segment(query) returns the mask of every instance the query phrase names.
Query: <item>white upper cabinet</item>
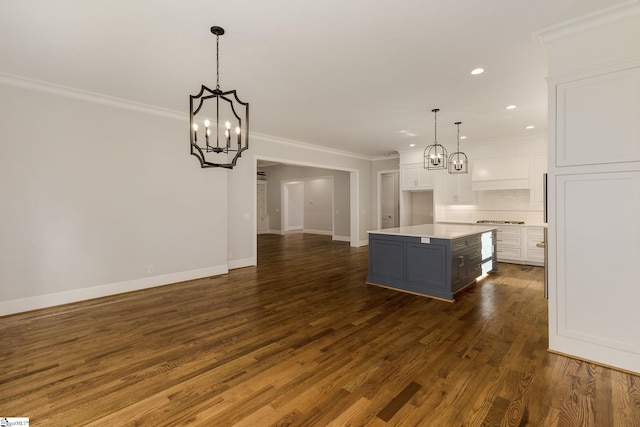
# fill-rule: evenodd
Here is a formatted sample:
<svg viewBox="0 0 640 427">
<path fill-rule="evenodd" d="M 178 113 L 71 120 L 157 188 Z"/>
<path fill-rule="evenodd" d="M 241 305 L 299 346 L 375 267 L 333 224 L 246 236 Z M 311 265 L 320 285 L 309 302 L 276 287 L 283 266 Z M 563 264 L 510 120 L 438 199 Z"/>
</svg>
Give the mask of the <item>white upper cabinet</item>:
<svg viewBox="0 0 640 427">
<path fill-rule="evenodd" d="M 558 84 L 557 89 L 556 167 L 575 166 L 640 161 L 640 131 L 639 127 L 640 107 L 640 71 L 636 68 Z"/>
<path fill-rule="evenodd" d="M 400 165 L 401 182 L 402 190 L 410 190 L 433 189 L 434 187 L 436 174 L 447 171 L 436 171 L 423 169 L 423 163 L 416 163 L 412 164 Z"/>
<path fill-rule="evenodd" d="M 445 204 L 472 204 L 471 177 L 470 173 L 464 174 L 450 174 L 445 172 L 439 176 L 439 178 L 436 182 L 436 188 L 439 193 L 439 200 Z"/>
<path fill-rule="evenodd" d="M 471 172 L 472 190 L 528 189 L 530 185 L 530 156 L 522 155 L 507 156 L 473 159 L 473 166 Z"/>
</svg>

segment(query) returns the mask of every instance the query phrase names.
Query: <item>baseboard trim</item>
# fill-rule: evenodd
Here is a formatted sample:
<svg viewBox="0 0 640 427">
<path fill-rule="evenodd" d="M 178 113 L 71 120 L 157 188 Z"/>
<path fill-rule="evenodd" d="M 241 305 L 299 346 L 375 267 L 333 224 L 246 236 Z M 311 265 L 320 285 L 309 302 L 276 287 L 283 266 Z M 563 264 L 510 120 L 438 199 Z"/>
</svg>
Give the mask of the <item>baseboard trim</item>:
<svg viewBox="0 0 640 427">
<path fill-rule="evenodd" d="M 257 265 L 254 259 L 255 258 L 246 258 L 244 259 L 232 260 L 228 261 L 229 270 L 230 269 L 234 269 Z"/>
<path fill-rule="evenodd" d="M 351 241 L 350 236 L 342 236 L 334 235 L 331 240 L 344 242 L 349 242 Z"/>
<path fill-rule="evenodd" d="M 0 316 L 2 316 L 51 307 L 76 302 L 113 295 L 186 281 L 211 276 L 215 276 L 228 273 L 228 266 L 215 266 L 206 268 L 168 274 L 97 286 L 34 296 L 6 301 L 0 301 Z"/>
<path fill-rule="evenodd" d="M 320 230 L 308 229 L 304 229 L 303 232 L 308 234 L 327 235 L 331 236 L 334 233 L 330 230 Z"/>
<path fill-rule="evenodd" d="M 358 243 L 358 247 L 367 246 L 369 245 L 369 241 L 367 240 L 360 240 Z"/>
</svg>

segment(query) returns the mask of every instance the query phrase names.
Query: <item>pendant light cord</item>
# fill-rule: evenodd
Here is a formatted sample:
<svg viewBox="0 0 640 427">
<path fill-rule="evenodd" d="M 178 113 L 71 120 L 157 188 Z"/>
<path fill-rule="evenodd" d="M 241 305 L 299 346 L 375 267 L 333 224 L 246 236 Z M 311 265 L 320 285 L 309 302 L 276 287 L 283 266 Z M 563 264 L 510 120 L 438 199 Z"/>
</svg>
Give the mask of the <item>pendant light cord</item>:
<svg viewBox="0 0 640 427">
<path fill-rule="evenodd" d="M 437 109 L 436 109 L 432 111 L 434 111 L 434 142 L 437 143 Z"/>
</svg>

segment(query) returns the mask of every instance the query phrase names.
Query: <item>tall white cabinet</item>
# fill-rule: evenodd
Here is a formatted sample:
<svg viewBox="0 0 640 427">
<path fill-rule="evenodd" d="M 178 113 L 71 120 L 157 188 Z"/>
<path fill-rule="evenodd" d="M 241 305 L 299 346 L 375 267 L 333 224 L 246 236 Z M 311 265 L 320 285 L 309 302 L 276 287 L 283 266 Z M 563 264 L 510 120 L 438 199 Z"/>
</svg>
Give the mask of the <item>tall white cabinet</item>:
<svg viewBox="0 0 640 427">
<path fill-rule="evenodd" d="M 629 16 L 620 13 L 567 32 L 548 36 L 546 46 L 549 52 L 551 76 L 549 80 L 548 248 L 549 252 L 549 350 L 640 373 L 640 197 L 640 42 L 640 16 L 636 11 Z M 626 46 L 625 58 L 611 58 L 611 50 L 619 49 L 621 44 Z M 579 51 L 588 47 L 592 51 L 591 64 L 586 64 Z M 572 70 L 572 54 L 578 67 Z"/>
</svg>

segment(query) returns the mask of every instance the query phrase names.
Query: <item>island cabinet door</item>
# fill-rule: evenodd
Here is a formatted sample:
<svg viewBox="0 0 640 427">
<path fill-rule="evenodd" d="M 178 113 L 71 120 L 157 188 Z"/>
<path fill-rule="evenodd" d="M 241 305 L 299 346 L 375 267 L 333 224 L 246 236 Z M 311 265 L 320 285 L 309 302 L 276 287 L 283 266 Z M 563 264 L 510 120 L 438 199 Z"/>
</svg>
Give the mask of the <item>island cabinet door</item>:
<svg viewBox="0 0 640 427">
<path fill-rule="evenodd" d="M 425 244 L 418 242 L 406 242 L 406 264 L 407 280 L 411 286 L 410 290 L 415 292 L 424 293 L 447 299 L 452 299 L 453 295 L 449 285 L 449 278 L 447 273 L 448 259 L 448 247 L 437 244 Z"/>
<path fill-rule="evenodd" d="M 404 250 L 404 243 L 402 239 L 395 238 L 381 235 L 370 235 L 369 252 L 369 281 L 376 282 L 380 282 L 380 280 L 395 280 L 402 281 L 405 275 Z M 383 282 L 384 286 L 392 283 Z"/>
</svg>

